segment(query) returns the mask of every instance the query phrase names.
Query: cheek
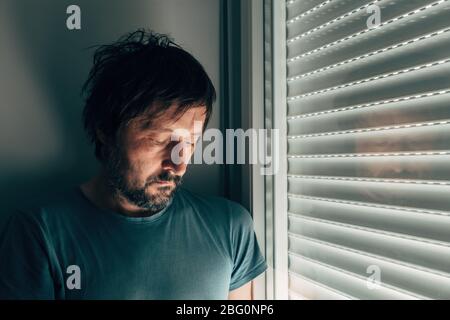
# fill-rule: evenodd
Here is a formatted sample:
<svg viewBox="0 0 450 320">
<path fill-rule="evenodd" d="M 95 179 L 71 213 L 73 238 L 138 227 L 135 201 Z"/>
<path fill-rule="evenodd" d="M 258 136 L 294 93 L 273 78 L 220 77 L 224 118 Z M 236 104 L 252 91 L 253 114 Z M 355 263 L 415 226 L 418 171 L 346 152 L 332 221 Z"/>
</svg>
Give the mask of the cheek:
<svg viewBox="0 0 450 320">
<path fill-rule="evenodd" d="M 157 148 L 153 148 L 147 147 L 140 145 L 135 145 L 128 148 L 126 157 L 129 165 L 127 166 L 133 171 L 137 171 L 143 174 L 151 174 L 158 169 L 161 164 L 162 160 L 162 156 L 163 152 Z"/>
</svg>

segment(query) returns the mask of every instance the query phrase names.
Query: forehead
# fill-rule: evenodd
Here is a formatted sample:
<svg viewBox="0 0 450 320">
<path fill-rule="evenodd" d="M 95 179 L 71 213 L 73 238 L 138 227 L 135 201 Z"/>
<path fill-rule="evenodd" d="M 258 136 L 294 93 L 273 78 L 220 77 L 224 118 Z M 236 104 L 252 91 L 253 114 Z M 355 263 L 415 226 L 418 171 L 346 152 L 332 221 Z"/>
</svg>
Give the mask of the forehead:
<svg viewBox="0 0 450 320">
<path fill-rule="evenodd" d="M 201 123 L 203 124 L 206 118 L 206 107 L 202 105 L 190 108 L 182 113 L 177 112 L 177 105 L 172 105 L 162 113 L 158 114 L 157 116 L 143 115 L 135 119 L 130 123 L 131 129 L 141 131 L 173 131 L 177 129 L 193 130 L 196 123 Z"/>
</svg>

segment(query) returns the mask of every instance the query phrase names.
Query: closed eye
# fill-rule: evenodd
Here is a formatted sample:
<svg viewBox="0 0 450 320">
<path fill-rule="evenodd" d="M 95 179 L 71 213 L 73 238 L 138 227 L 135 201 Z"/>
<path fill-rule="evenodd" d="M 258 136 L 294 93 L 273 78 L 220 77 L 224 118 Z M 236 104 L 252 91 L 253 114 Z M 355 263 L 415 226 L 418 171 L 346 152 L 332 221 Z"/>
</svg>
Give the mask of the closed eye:
<svg viewBox="0 0 450 320">
<path fill-rule="evenodd" d="M 147 139 L 149 140 L 151 144 L 159 146 L 162 146 L 166 144 L 166 142 L 164 141 L 160 141 L 155 139 L 149 138 Z"/>
</svg>

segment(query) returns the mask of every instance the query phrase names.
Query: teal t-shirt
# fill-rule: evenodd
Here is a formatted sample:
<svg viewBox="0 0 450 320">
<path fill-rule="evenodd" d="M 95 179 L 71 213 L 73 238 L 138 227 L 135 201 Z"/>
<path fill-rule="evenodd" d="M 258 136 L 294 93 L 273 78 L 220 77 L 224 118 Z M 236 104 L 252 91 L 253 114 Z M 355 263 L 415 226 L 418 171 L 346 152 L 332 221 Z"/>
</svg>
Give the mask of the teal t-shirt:
<svg viewBox="0 0 450 320">
<path fill-rule="evenodd" d="M 94 206 L 83 194 L 77 186 L 64 194 L 52 203 L 32 210 L 22 211 L 12 215 L 0 237 L 0 298 L 7 299 L 227 299 L 228 293 L 253 279 L 266 270 L 267 266 L 256 239 L 250 214 L 240 205 L 220 197 L 200 196 L 179 187 L 169 205 L 155 215 L 139 218 L 126 216 Z"/>
</svg>

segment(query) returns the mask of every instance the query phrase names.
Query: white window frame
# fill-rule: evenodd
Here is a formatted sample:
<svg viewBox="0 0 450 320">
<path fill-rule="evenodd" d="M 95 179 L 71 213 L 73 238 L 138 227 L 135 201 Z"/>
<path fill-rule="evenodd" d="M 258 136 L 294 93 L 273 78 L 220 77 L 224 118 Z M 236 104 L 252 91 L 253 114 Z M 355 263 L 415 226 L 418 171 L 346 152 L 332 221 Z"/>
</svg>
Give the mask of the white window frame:
<svg viewBox="0 0 450 320">
<path fill-rule="evenodd" d="M 280 135 L 278 160 L 279 162 L 279 168 L 278 173 L 274 175 L 273 192 L 273 218 L 274 224 L 273 228 L 274 238 L 273 250 L 274 254 L 274 299 L 288 299 L 288 236 L 287 232 L 288 228 L 287 201 L 287 129 L 286 114 L 287 110 L 286 93 L 287 88 L 286 81 L 286 25 L 285 27 L 286 3 L 284 0 L 272 0 L 272 17 L 273 21 L 272 34 L 273 61 L 272 65 L 273 71 L 273 106 L 272 119 L 273 127 L 279 130 Z"/>
<path fill-rule="evenodd" d="M 250 181 L 250 205 L 253 216 L 255 232 L 262 251 L 265 256 L 268 266 L 266 273 L 253 281 L 253 298 L 257 300 L 288 299 L 288 277 L 287 190 L 287 134 L 286 111 L 286 80 L 285 15 L 286 5 L 284 0 L 247 0 L 241 2 L 242 47 L 242 106 L 247 106 L 242 115 L 249 128 L 265 128 L 265 118 L 270 117 L 272 128 L 279 129 L 279 154 L 275 155 L 279 164 L 278 173 L 270 177 L 259 174 L 262 167 L 258 164 L 250 166 L 248 174 Z M 272 64 L 273 76 L 272 80 L 273 108 L 276 112 L 265 109 L 264 40 L 264 5 L 271 7 L 272 21 Z M 273 194 L 268 194 L 265 187 L 269 182 L 272 186 Z M 266 197 L 270 197 L 270 208 L 266 207 Z"/>
</svg>

